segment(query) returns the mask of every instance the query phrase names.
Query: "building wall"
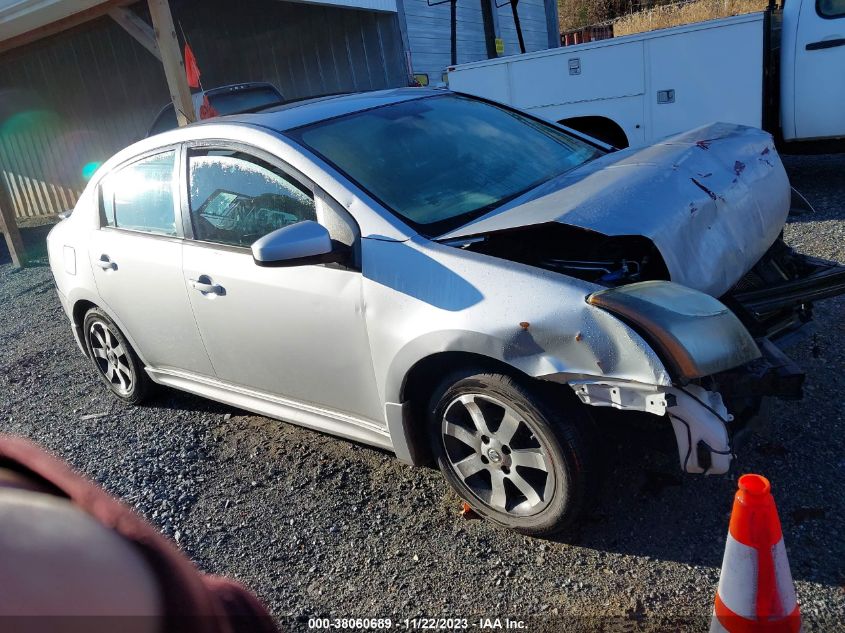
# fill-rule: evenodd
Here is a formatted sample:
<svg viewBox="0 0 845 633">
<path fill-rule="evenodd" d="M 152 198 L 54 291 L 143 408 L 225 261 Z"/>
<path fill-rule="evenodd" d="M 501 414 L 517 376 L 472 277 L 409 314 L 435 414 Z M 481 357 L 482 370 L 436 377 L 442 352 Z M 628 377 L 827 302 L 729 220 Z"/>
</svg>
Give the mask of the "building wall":
<svg viewBox="0 0 845 633">
<path fill-rule="evenodd" d="M 160 63 L 110 18 L 101 18 L 69 31 L 0 55 L 0 180 L 9 188 L 18 217 L 56 214 L 71 207 L 96 166 L 119 149 L 142 137 L 157 112 L 170 99 Z M 270 81 L 289 99 L 340 92 L 367 90 L 406 85 L 408 78 L 399 17 L 394 13 L 272 0 L 170 0 L 178 31 L 183 29 L 197 57 L 205 88 L 247 81 Z M 430 7 L 427 0 L 404 0 L 404 18 L 414 72 L 427 73 L 435 85 L 450 62 L 450 9 L 449 2 Z M 457 0 L 458 63 L 488 58 L 481 2 L 496 0 Z M 541 50 L 548 45 L 544 0 L 520 0 L 519 9 L 527 51 Z M 494 24 L 505 45 L 505 56 L 519 53 L 510 3 L 495 9 Z M 149 22 L 144 1 L 132 7 Z"/>
<path fill-rule="evenodd" d="M 72 207 L 93 169 L 119 149 L 143 137 L 159 109 L 170 100 L 161 63 L 109 18 L 101 18 L 78 28 L 0 55 L 0 175 L 11 194 L 17 217 L 52 215 Z M 174 20 L 181 24 L 197 58 L 206 88 L 246 81 L 270 81 L 288 98 L 407 85 L 407 78 L 397 14 L 267 0 L 202 0 L 172 0 Z"/>
<path fill-rule="evenodd" d="M 175 20 L 180 20 L 200 66 L 203 86 L 210 87 L 246 81 L 269 81 L 278 87 L 286 98 L 298 98 L 332 93 L 376 89 L 407 85 L 407 74 L 396 13 L 368 11 L 270 0 L 204 0 L 200 3 L 193 0 L 171 0 Z"/>
<path fill-rule="evenodd" d="M 446 2 L 429 7 L 429 0 L 403 0 L 414 73 L 428 73 L 431 85 L 437 85 L 451 61 L 450 3 Z M 481 2 L 495 2 L 495 0 L 457 0 L 457 62 L 464 63 L 488 59 Z M 519 0 L 518 9 L 527 53 L 548 48 L 548 38 L 545 0 Z M 507 3 L 495 9 L 500 35 L 505 45 L 504 55 L 520 54 L 511 5 Z M 499 0 L 498 4 L 503 4 L 505 0 Z"/>
<path fill-rule="evenodd" d="M 72 208 L 91 170 L 120 148 L 142 137 L 156 110 L 169 100 L 169 95 L 160 62 L 107 17 L 82 27 L 7 53 L 0 57 L 0 167 L 18 217 L 54 214 Z"/>
</svg>

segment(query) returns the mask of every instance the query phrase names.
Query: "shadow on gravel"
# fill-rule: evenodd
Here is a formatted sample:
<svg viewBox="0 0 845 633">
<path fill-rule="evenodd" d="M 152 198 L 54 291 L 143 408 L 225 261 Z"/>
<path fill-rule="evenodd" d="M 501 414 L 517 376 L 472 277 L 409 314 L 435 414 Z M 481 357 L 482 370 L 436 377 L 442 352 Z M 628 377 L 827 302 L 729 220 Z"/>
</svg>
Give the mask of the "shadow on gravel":
<svg viewBox="0 0 845 633">
<path fill-rule="evenodd" d="M 47 260 L 46 239 L 47 235 L 54 225 L 50 223 L 38 226 L 23 228 L 20 229 L 21 236 L 28 261 L 28 266 L 43 266 L 47 265 Z M 3 235 L 0 239 L 0 265 L 10 264 L 12 260 Z"/>
<path fill-rule="evenodd" d="M 731 508 L 738 475 L 747 472 L 760 472 L 771 478 L 788 551 L 793 576 L 796 580 L 811 581 L 830 586 L 841 586 L 845 581 L 837 556 L 820 557 L 818 548 L 806 546 L 815 542 L 824 548 L 829 536 L 818 538 L 818 530 L 824 534 L 836 524 L 836 504 L 830 507 L 806 494 L 806 474 L 794 461 L 801 449 L 783 443 L 779 438 L 756 436 L 742 451 L 735 472 L 729 475 L 706 477 L 681 474 L 676 455 L 617 440 L 606 459 L 601 489 L 589 510 L 571 531 L 551 538 L 551 542 L 603 552 L 698 567 L 721 568 Z M 151 405 L 162 409 L 250 418 L 237 422 L 242 433 L 270 433 L 275 442 L 285 442 L 287 423 L 275 421 L 194 395 L 163 388 Z M 315 443 L 317 453 L 330 462 L 348 451 L 349 442 L 320 433 L 325 442 Z M 816 463 L 813 479 L 838 482 L 839 461 Z M 376 483 L 389 496 L 396 481 L 385 479 Z M 297 439 L 303 431 L 313 441 L 309 432 L 290 425 Z M 366 450 L 381 451 L 361 445 Z M 338 462 L 337 468 L 348 467 Z M 338 453 L 331 449 L 336 443 Z M 444 532 L 443 539 L 452 536 Z"/>
<path fill-rule="evenodd" d="M 721 566 L 738 475 L 748 472 L 764 472 L 771 478 L 794 579 L 834 586 L 845 586 L 845 574 L 836 558 L 819 556 L 816 547 L 805 547 L 808 527 L 837 535 L 830 508 L 821 507 L 803 495 L 805 473 L 783 467 L 790 448 L 757 436 L 735 471 L 725 476 L 702 477 L 680 473 L 675 457 L 639 447 L 617 446 L 610 456 L 598 498 L 579 523 L 569 531 L 549 539 L 554 542 L 610 553 L 635 556 L 657 561 L 670 561 L 696 567 L 704 566 L 717 569 Z M 816 477 L 838 482 L 837 464 L 821 465 Z"/>
<path fill-rule="evenodd" d="M 788 171 L 791 185 L 805 196 L 816 212 L 789 215 L 788 223 L 803 223 L 824 220 L 845 219 L 845 197 L 842 192 L 845 187 L 845 154 L 832 154 L 828 155 L 785 155 L 781 157 Z"/>
<path fill-rule="evenodd" d="M 193 413 L 207 413 L 223 415 L 227 414 L 234 415 L 254 415 L 240 409 L 199 396 L 167 387 L 159 385 L 155 396 L 149 404 L 158 408 Z"/>
</svg>

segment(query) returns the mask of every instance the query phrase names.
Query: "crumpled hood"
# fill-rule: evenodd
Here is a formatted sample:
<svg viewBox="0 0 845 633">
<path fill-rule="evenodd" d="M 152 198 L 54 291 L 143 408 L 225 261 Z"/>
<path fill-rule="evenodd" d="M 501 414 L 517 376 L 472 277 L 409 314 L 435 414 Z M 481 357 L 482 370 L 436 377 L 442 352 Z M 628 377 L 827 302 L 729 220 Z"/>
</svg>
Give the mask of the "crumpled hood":
<svg viewBox="0 0 845 633">
<path fill-rule="evenodd" d="M 716 123 L 673 136 L 646 148 L 629 149 L 609 154 L 558 177 L 503 207 L 439 238 L 439 241 L 553 222 L 557 222 L 613 236 L 638 235 L 649 238 L 661 253 L 673 281 L 718 297 L 731 288 L 762 256 L 778 236 L 786 220 L 790 205 L 790 185 L 769 133 L 739 125 Z"/>
</svg>

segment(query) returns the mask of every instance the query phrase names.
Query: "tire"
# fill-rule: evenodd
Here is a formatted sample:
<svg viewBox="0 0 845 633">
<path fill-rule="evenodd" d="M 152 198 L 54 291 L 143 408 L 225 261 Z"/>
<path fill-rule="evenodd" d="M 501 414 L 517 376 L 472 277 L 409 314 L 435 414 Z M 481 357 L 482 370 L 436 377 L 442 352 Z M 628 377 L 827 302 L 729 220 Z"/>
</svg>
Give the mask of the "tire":
<svg viewBox="0 0 845 633">
<path fill-rule="evenodd" d="M 98 308 L 92 308 L 86 313 L 83 323 L 83 335 L 87 352 L 99 377 L 114 395 L 124 402 L 135 405 L 144 401 L 152 391 L 152 383 L 136 353 L 120 330 L 107 314 Z"/>
<path fill-rule="evenodd" d="M 433 454 L 442 473 L 455 491 L 477 513 L 495 524 L 532 536 L 546 536 L 563 530 L 575 521 L 593 491 L 595 478 L 592 471 L 595 447 L 591 421 L 581 404 L 557 385 L 530 385 L 508 375 L 486 373 L 467 376 L 458 374 L 446 380 L 433 394 L 428 407 L 428 430 Z"/>
</svg>

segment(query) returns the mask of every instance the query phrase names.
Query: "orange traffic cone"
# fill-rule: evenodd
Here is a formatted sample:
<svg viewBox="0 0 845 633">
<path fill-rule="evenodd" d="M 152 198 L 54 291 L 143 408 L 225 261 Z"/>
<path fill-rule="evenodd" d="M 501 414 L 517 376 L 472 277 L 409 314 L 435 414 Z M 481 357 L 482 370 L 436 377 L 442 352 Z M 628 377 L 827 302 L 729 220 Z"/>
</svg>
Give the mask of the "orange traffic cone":
<svg viewBox="0 0 845 633">
<path fill-rule="evenodd" d="M 734 502 L 710 632 L 749 633 L 753 632 L 794 633 L 801 629 L 801 617 L 785 548 L 780 524 L 769 481 L 760 475 L 748 474 L 739 478 L 739 487 Z"/>
</svg>

